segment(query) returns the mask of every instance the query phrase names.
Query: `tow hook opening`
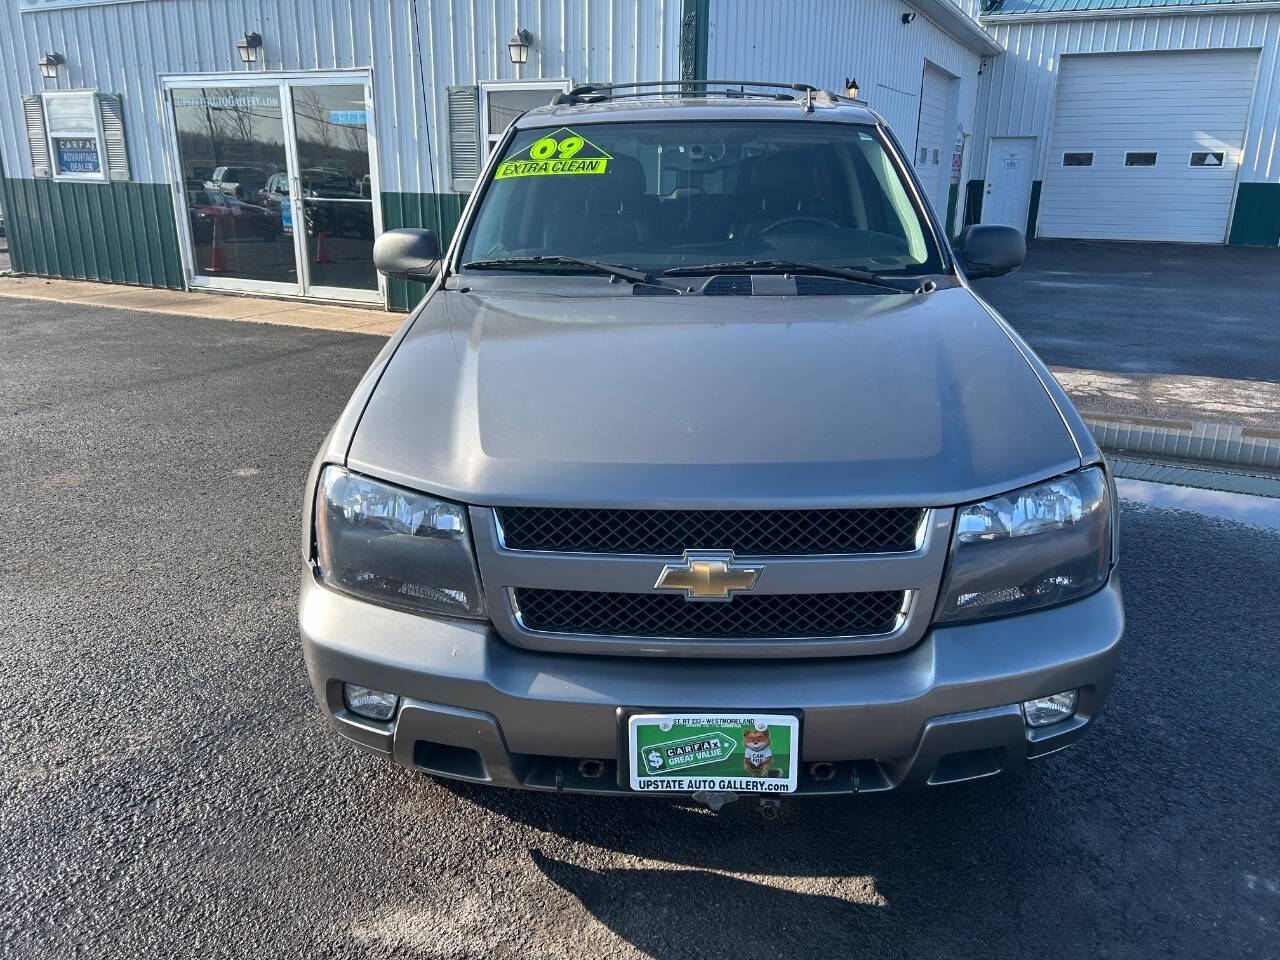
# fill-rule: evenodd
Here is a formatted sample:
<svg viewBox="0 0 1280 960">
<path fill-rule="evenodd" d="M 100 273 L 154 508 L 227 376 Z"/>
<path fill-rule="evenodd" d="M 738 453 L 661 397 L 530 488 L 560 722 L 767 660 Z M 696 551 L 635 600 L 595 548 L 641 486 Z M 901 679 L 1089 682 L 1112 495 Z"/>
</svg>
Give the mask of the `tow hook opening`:
<svg viewBox="0 0 1280 960">
<path fill-rule="evenodd" d="M 835 763 L 830 762 L 820 761 L 809 764 L 809 773 L 812 778 L 817 781 L 829 781 L 834 779 L 836 771 Z"/>
<path fill-rule="evenodd" d="M 587 779 L 596 779 L 603 775 L 605 771 L 605 761 L 598 759 L 580 759 L 578 765 L 578 771 L 581 776 Z"/>
<path fill-rule="evenodd" d="M 737 800 L 739 795 L 735 792 L 728 791 L 700 790 L 693 793 L 691 798 L 696 801 L 705 804 L 712 812 L 717 813 L 726 805 Z"/>
</svg>

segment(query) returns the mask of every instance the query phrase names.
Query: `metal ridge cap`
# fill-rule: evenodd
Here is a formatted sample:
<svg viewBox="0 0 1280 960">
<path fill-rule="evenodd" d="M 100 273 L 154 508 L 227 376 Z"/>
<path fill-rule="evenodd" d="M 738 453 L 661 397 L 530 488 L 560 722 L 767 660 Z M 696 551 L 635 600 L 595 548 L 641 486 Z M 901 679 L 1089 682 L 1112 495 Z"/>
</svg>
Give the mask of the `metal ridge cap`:
<svg viewBox="0 0 1280 960">
<path fill-rule="evenodd" d="M 1030 11 L 1011 13 L 981 13 L 978 18 L 984 26 L 993 27 L 1029 22 L 1043 22 L 1100 19 L 1132 19 L 1180 16 L 1208 16 L 1246 13 L 1250 14 L 1280 12 L 1280 0 L 1199 0 L 1193 3 L 1170 3 L 1075 9 Z"/>
</svg>

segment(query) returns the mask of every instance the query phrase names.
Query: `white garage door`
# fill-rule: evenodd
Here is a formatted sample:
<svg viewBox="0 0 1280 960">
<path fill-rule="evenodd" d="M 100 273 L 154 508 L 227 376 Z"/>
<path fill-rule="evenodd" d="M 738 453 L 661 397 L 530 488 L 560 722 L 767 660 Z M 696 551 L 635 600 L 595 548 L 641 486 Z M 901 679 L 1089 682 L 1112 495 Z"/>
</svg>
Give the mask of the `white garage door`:
<svg viewBox="0 0 1280 960">
<path fill-rule="evenodd" d="M 914 164 L 928 196 L 940 220 L 944 220 L 947 212 L 950 165 L 955 125 L 954 78 L 926 63 L 923 73 L 916 149 Z"/>
<path fill-rule="evenodd" d="M 1256 50 L 1228 50 L 1068 56 L 1062 58 L 1038 229 L 1040 236 L 1219 243 L 1224 241 L 1257 64 Z"/>
</svg>

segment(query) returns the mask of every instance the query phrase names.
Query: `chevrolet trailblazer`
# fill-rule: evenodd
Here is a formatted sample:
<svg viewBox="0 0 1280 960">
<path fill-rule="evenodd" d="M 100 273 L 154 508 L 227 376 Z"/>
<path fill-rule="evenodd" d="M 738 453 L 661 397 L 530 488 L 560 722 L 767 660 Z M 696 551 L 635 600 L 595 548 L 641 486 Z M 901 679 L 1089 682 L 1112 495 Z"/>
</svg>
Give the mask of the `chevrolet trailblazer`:
<svg viewBox="0 0 1280 960">
<path fill-rule="evenodd" d="M 969 283 L 1018 268 L 1026 248 L 1013 227 L 970 225 L 950 243 L 887 124 L 866 105 L 802 85 L 582 86 L 515 120 L 494 149 L 447 252 L 428 230 L 393 230 L 378 238 L 373 256 L 384 275 L 432 284 L 424 299 L 373 363 L 322 447 L 307 483 L 300 628 L 310 678 L 326 713 L 343 736 L 400 764 L 445 777 L 534 790 L 695 795 L 716 806 L 728 797 L 885 791 L 965 781 L 1009 770 L 1074 742 L 1100 713 L 1117 665 L 1124 620 L 1116 563 L 1116 497 L 1107 466 L 1079 415 L 1043 364 Z"/>
</svg>

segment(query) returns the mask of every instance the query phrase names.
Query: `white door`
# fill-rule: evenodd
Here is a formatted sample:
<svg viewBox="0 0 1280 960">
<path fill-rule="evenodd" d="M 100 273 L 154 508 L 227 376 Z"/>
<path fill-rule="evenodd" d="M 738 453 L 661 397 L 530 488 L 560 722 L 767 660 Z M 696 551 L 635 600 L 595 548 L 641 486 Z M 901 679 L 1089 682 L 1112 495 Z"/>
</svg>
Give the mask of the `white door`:
<svg viewBox="0 0 1280 960">
<path fill-rule="evenodd" d="M 1257 66 L 1257 50 L 1200 50 L 1066 56 L 1061 61 L 1039 222 L 1041 236 L 1135 240 L 1222 243 L 1225 238 Z"/>
<path fill-rule="evenodd" d="M 954 135 L 956 102 L 955 95 L 956 78 L 926 63 L 923 71 L 915 153 L 912 162 L 939 219 L 944 221 L 947 211 L 950 166 Z"/>
<path fill-rule="evenodd" d="M 1035 139 L 1027 137 L 993 137 L 989 143 L 985 189 L 981 212 L 981 222 L 985 224 L 1001 224 L 1013 226 L 1020 230 L 1026 230 L 1030 195 L 1033 173 L 1032 167 Z"/>
</svg>

